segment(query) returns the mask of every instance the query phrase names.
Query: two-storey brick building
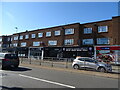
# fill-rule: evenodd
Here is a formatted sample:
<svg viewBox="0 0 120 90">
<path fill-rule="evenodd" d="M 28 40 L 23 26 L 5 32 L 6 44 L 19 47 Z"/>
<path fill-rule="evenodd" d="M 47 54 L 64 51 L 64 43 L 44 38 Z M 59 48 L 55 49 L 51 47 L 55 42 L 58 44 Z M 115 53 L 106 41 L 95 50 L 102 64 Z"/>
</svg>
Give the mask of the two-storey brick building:
<svg viewBox="0 0 120 90">
<path fill-rule="evenodd" d="M 19 54 L 23 54 L 27 56 L 36 55 L 41 55 L 42 51 L 43 51 L 45 57 L 66 57 L 85 56 L 92 56 L 94 51 L 93 48 L 96 45 L 120 45 L 120 16 L 115 16 L 117 17 L 112 17 L 112 19 L 108 20 L 98 21 L 89 23 L 79 24 L 81 23 L 76 23 L 58 26 L 48 28 L 33 30 L 29 31 L 27 30 L 24 32 L 16 33 L 10 36 L 6 36 L 9 37 L 11 37 L 9 42 L 10 42 L 8 46 L 9 47 L 8 50 L 14 52 L 16 52 L 16 50 Z"/>
</svg>

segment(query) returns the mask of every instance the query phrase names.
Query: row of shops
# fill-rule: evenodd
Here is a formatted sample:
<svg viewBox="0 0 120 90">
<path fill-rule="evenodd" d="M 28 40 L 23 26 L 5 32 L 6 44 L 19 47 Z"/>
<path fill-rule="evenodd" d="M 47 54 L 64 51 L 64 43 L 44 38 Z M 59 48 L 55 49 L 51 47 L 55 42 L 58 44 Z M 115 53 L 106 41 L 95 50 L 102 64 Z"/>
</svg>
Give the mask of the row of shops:
<svg viewBox="0 0 120 90">
<path fill-rule="evenodd" d="M 76 58 L 77 56 L 86 57 L 93 57 L 99 60 L 103 60 L 106 59 L 110 61 L 120 61 L 120 46 L 96 46 L 92 47 L 94 46 L 91 46 L 87 47 L 28 47 L 30 48 L 26 47 L 21 47 L 7 48 L 2 50 L 5 51 L 16 53 L 20 56 L 30 57 L 39 56 L 43 58 L 44 57 L 50 57 L 65 58 Z"/>
</svg>

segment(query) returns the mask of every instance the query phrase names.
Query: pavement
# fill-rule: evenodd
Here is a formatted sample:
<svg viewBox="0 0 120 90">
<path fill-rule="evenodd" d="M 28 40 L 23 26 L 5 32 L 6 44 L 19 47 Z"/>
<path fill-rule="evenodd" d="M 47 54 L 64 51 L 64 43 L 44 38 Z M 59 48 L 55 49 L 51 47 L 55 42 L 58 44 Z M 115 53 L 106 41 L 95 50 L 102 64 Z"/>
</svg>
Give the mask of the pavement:
<svg viewBox="0 0 120 90">
<path fill-rule="evenodd" d="M 82 70 L 77 70 L 69 68 L 61 68 L 57 67 L 45 66 L 41 66 L 33 64 L 26 64 L 22 63 L 19 65 L 25 66 L 26 68 L 26 66 L 30 67 L 34 67 L 46 69 L 48 69 L 52 70 L 50 69 L 54 70 L 63 71 L 75 73 L 83 74 L 90 75 L 103 77 L 112 78 L 119 79 L 120 78 L 119 74 L 120 76 L 120 74 L 116 73 L 117 72 L 108 73 L 98 72 L 94 71 Z M 118 67 L 113 68 L 116 69 L 118 69 Z"/>
</svg>

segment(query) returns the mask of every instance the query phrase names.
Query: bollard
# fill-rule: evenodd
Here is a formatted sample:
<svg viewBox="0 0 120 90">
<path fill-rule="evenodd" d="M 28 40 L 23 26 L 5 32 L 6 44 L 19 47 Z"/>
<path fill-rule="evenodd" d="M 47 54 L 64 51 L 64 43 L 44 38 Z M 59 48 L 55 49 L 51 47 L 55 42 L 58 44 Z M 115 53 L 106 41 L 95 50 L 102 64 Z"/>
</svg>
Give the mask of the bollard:
<svg viewBox="0 0 120 90">
<path fill-rule="evenodd" d="M 41 59 L 39 57 L 40 63 L 39 63 L 41 67 Z"/>
<path fill-rule="evenodd" d="M 50 60 L 52 60 L 51 67 L 53 67 L 53 58 Z"/>
<path fill-rule="evenodd" d="M 30 60 L 29 64 L 31 64 L 31 58 L 30 56 Z"/>
<path fill-rule="evenodd" d="M 68 59 L 66 59 L 66 68 L 68 68 Z"/>
</svg>

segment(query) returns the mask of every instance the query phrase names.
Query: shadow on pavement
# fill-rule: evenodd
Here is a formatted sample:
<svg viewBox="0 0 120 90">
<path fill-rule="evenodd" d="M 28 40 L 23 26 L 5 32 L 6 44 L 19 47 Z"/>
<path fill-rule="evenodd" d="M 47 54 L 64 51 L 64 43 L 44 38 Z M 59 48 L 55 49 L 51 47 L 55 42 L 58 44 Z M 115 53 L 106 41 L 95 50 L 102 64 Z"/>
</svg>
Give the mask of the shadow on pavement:
<svg viewBox="0 0 120 90">
<path fill-rule="evenodd" d="M 25 90 L 23 88 L 17 87 L 12 87 L 0 86 L 1 89 L 2 87 L 2 90 Z"/>
<path fill-rule="evenodd" d="M 21 71 L 19 72 L 24 71 L 28 71 L 32 70 L 32 69 L 24 67 L 19 67 L 17 68 L 12 68 L 9 70 L 14 71 Z"/>
</svg>

